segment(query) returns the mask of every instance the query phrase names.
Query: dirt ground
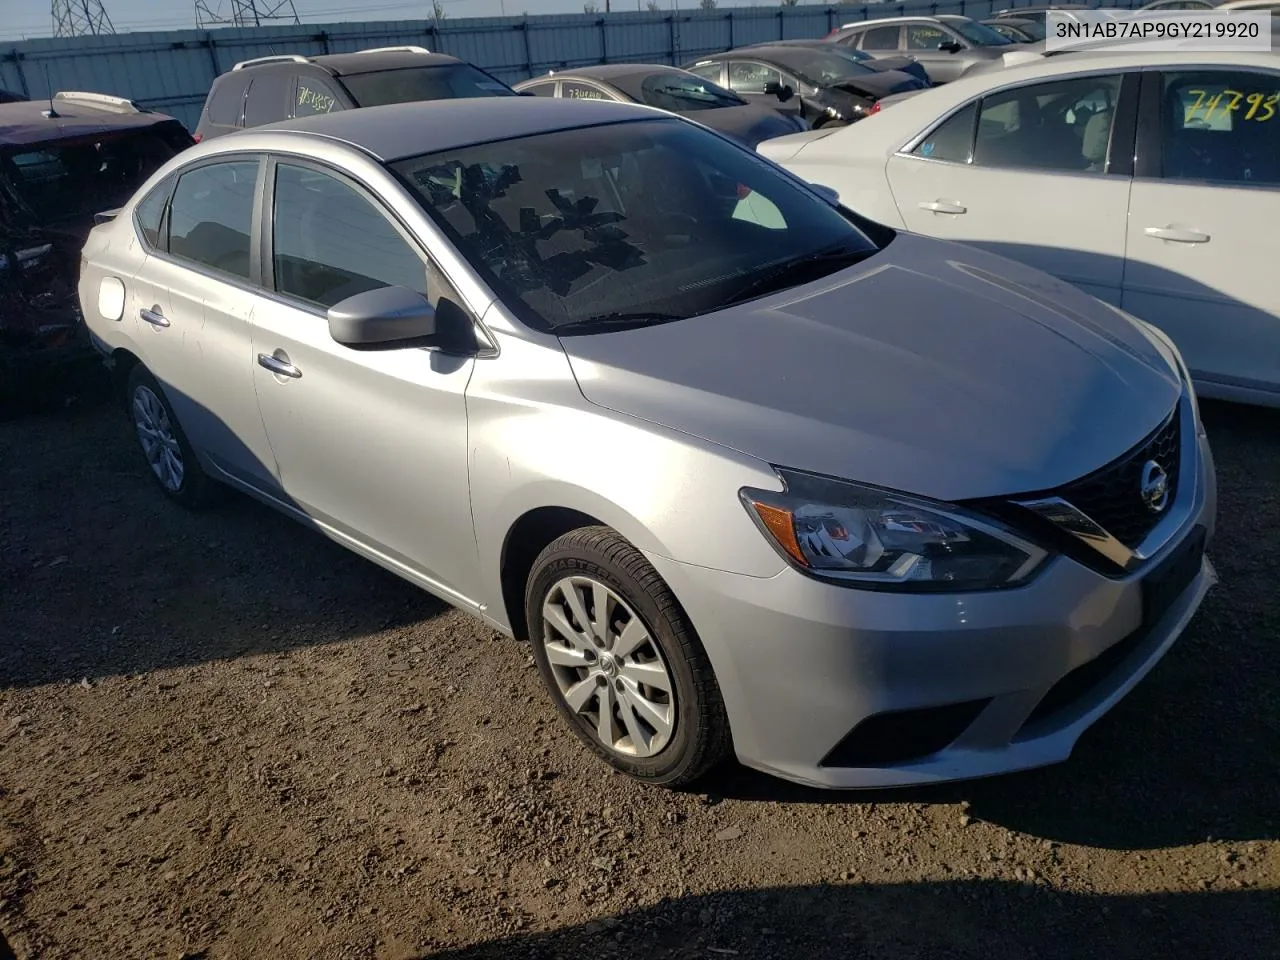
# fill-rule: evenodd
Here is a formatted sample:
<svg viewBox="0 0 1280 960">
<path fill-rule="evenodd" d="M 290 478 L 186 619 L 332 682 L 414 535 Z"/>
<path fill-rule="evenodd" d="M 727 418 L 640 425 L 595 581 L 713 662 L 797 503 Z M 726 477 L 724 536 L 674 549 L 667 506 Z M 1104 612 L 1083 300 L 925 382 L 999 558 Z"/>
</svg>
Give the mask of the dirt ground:
<svg viewBox="0 0 1280 960">
<path fill-rule="evenodd" d="M 119 410 L 94 405 L 0 424 L 0 960 L 75 958 L 348 958 L 470 960 L 493 957 L 794 958 L 1278 958 L 1280 945 L 1280 415 L 1245 408 L 1205 406 L 1223 493 L 1214 555 L 1222 581 L 1163 664 L 1085 737 L 1069 763 L 1033 773 L 938 789 L 853 795 L 805 791 L 734 767 L 690 795 L 646 789 L 604 771 L 559 724 L 525 650 L 325 540 L 242 498 L 198 517 L 167 504 L 153 491 Z"/>
</svg>

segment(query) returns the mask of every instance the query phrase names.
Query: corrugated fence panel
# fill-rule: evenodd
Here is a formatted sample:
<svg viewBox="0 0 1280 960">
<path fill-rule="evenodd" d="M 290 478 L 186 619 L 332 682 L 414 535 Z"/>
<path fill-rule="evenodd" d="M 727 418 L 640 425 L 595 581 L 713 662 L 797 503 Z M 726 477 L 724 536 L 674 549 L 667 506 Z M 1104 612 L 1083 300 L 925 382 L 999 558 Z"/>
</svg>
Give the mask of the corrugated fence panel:
<svg viewBox="0 0 1280 960">
<path fill-rule="evenodd" d="M 359 22 L 125 34 L 111 36 L 35 39 L 0 47 L 0 87 L 39 98 L 57 90 L 81 89 L 125 96 L 173 116 L 194 129 L 212 80 L 240 60 L 283 54 L 318 55 L 386 46 L 415 45 L 465 58 L 511 83 L 555 69 L 607 62 L 682 63 L 733 47 L 785 38 L 821 37 L 844 22 L 912 13 L 960 13 L 980 19 L 1009 6 L 1027 5 L 1001 0 L 915 0 L 911 3 L 825 6 L 793 6 L 620 12 L 549 16 Z M 1141 0 L 1102 0 L 1102 6 L 1132 7 Z"/>
</svg>

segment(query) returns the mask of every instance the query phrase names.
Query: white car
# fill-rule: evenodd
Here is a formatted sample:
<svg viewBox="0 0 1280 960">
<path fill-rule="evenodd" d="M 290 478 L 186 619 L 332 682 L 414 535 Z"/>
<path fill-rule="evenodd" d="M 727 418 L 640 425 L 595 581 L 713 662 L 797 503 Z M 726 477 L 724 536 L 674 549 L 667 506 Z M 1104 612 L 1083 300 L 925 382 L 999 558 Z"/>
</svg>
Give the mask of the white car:
<svg viewBox="0 0 1280 960">
<path fill-rule="evenodd" d="M 971 242 L 1046 271 L 1165 330 L 1180 347 L 1202 395 L 1280 407 L 1280 283 L 1276 279 L 1276 224 L 1280 222 L 1280 57 L 1272 53 L 1152 53 L 1079 52 L 972 77 L 919 94 L 850 127 L 804 133 L 762 142 L 757 150 L 805 180 L 832 188 L 845 206 L 888 225 L 940 238 Z"/>
</svg>

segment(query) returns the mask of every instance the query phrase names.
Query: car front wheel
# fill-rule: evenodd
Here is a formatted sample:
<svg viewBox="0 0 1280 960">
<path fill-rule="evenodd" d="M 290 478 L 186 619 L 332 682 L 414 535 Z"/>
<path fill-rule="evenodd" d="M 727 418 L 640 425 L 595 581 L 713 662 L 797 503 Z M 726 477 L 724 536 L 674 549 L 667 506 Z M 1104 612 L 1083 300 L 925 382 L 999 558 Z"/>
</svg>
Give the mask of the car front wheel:
<svg viewBox="0 0 1280 960">
<path fill-rule="evenodd" d="M 683 787 L 695 782 L 729 756 L 731 749 L 728 721 L 711 665 L 690 622 L 663 580 L 638 550 L 608 527 L 590 527 L 572 531 L 550 544 L 536 560 L 526 593 L 526 611 L 536 665 L 562 716 L 588 747 L 612 767 L 640 781 L 670 787 Z"/>
</svg>

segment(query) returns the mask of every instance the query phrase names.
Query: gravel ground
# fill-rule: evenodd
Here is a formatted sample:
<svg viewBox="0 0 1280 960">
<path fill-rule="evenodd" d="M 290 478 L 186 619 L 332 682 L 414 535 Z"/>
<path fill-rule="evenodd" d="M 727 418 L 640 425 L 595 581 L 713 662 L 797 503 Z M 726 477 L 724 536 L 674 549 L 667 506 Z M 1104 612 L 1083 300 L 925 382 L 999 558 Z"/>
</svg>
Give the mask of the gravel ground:
<svg viewBox="0 0 1280 960">
<path fill-rule="evenodd" d="M 1280 955 L 1280 592 L 1280 414 L 1205 405 L 1221 483 L 1220 535 L 1212 552 L 1222 578 L 1189 631 L 1158 668 L 1084 738 L 1071 762 L 1033 773 L 932 790 L 839 794 L 803 790 L 735 768 L 720 773 L 697 794 L 648 790 L 604 771 L 559 724 L 525 650 L 318 536 L 242 498 L 198 517 L 166 504 L 151 488 L 118 410 L 92 405 L 0 424 L 0 960 L 72 958 L 437 958 L 538 957 L 751 958 L 1274 958 Z"/>
</svg>

